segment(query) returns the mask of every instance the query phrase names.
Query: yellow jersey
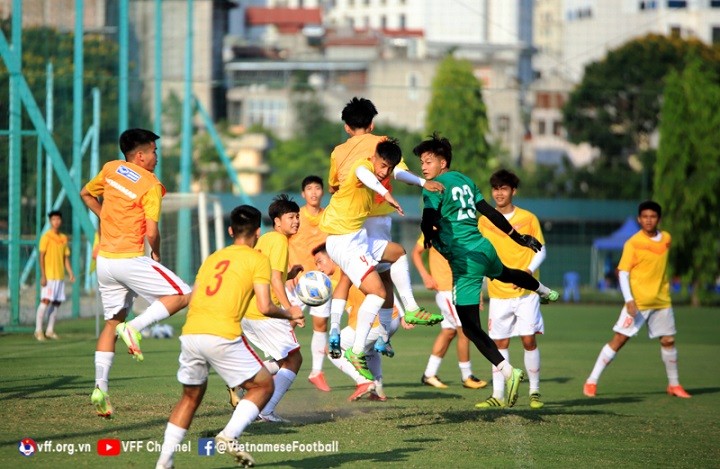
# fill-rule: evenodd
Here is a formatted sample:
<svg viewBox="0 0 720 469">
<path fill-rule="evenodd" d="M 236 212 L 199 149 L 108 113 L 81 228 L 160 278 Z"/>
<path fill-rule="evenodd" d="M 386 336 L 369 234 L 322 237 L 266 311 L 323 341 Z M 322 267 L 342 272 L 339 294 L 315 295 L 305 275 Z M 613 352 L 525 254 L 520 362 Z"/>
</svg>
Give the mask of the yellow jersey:
<svg viewBox="0 0 720 469">
<path fill-rule="evenodd" d="M 103 198 L 100 219 L 101 233 L 99 255 L 110 258 L 130 258 L 144 255 L 144 247 L 146 231 L 146 218 L 159 222 L 161 201 L 165 193 L 165 189 L 155 175 L 136 164 L 120 160 L 115 160 L 105 164 L 101 170 L 85 187 L 92 196 Z"/>
<path fill-rule="evenodd" d="M 242 334 L 241 322 L 250 304 L 255 305 L 254 296 L 254 284 L 270 284 L 271 269 L 269 258 L 248 246 L 232 245 L 215 252 L 205 260 L 198 271 L 191 300 L 182 334 L 210 334 L 233 340 Z"/>
<path fill-rule="evenodd" d="M 506 234 L 499 229 L 486 217 L 479 217 L 478 226 L 481 234 L 491 242 L 503 264 L 510 268 L 526 270 L 535 254 L 532 250 L 519 245 Z M 515 206 L 513 215 L 508 221 L 518 233 L 533 235 L 540 243 L 545 244 L 539 221 L 535 215 L 529 211 Z M 498 298 L 503 299 L 520 297 L 532 293 L 524 289 L 515 289 L 512 284 L 501 282 L 497 280 L 490 280 L 488 284 L 488 293 L 490 298 Z M 539 279 L 539 270 L 533 273 L 534 277 Z"/>
<path fill-rule="evenodd" d="M 276 231 L 271 231 L 261 236 L 256 244 L 255 249 L 269 258 L 271 270 L 276 270 L 281 272 L 283 285 L 287 279 L 288 260 L 289 256 L 288 237 Z M 259 311 L 255 303 L 251 303 L 245 316 L 247 319 L 260 320 L 270 319 Z M 271 301 L 276 305 L 280 306 L 279 300 L 273 289 L 271 283 Z"/>
<path fill-rule="evenodd" d="M 661 230 L 661 237 L 657 242 L 640 231 L 626 241 L 618 267 L 618 270 L 629 272 L 630 287 L 637 306 L 640 310 L 653 309 L 663 309 L 671 306 L 667 269 L 669 249 L 671 244 L 671 237 L 669 233 Z"/>
<path fill-rule="evenodd" d="M 343 143 L 335 147 L 330 156 L 330 166 L 328 180 L 329 187 L 340 187 L 350 172 L 350 170 L 354 163 L 360 159 L 369 159 L 375 154 L 378 143 L 388 138 L 368 133 L 351 137 Z"/>
<path fill-rule="evenodd" d="M 325 242 L 327 234 L 321 231 L 319 225 L 323 210 L 321 207 L 319 215 L 311 215 L 305 207 L 300 207 L 300 226 L 297 233 L 289 238 L 289 260 L 288 265 L 291 266 L 298 264 L 302 265 L 304 272 L 315 270 L 315 264 L 314 257 L 312 253 L 313 249 Z"/>
<path fill-rule="evenodd" d="M 428 251 L 428 262 L 429 272 L 438 285 L 438 291 L 452 291 L 452 271 L 448 261 L 432 246 Z M 417 242 L 419 246 L 424 247 L 424 235 L 421 234 Z"/>
<path fill-rule="evenodd" d="M 320 223 L 320 229 L 327 234 L 338 235 L 352 233 L 361 229 L 371 210 L 373 202 L 374 191 L 363 184 L 357 177 L 355 173 L 357 168 L 363 167 L 374 173 L 374 167 L 369 159 L 355 161 L 344 181 L 340 184 L 340 189 L 332 195 L 329 204 L 323 212 Z"/>
<path fill-rule="evenodd" d="M 56 233 L 52 230 L 49 230 L 41 236 L 39 244 L 39 252 L 45 254 L 44 260 L 45 276 L 47 280 L 63 280 L 65 276 L 65 259 L 70 256 L 70 250 L 68 244 L 68 239 L 66 235 L 62 233 Z"/>
</svg>

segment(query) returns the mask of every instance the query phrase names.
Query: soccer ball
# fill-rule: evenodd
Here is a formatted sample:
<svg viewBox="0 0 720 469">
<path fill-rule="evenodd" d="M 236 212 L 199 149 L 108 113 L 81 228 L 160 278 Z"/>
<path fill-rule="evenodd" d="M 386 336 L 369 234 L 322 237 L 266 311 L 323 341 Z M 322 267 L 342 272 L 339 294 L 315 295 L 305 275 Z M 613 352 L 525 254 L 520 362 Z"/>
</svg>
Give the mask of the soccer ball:
<svg viewBox="0 0 720 469">
<path fill-rule="evenodd" d="M 150 330 L 150 337 L 158 339 L 158 338 L 163 339 L 172 338 L 174 331 L 172 326 L 168 324 L 155 324 Z"/>
<path fill-rule="evenodd" d="M 295 291 L 298 298 L 307 305 L 312 306 L 318 306 L 324 304 L 329 301 L 332 295 L 332 285 L 328 276 L 319 271 L 310 271 L 300 276 Z"/>
</svg>

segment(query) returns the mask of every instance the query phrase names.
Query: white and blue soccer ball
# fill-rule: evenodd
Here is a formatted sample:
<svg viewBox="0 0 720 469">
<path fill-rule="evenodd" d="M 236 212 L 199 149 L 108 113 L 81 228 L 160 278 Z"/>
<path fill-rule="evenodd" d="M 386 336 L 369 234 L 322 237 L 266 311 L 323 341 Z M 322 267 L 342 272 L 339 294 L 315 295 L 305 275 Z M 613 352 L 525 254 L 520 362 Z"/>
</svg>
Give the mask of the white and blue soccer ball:
<svg viewBox="0 0 720 469">
<path fill-rule="evenodd" d="M 310 271 L 303 274 L 299 277 L 295 291 L 298 298 L 307 305 L 312 306 L 318 306 L 324 304 L 332 298 L 332 285 L 329 277 L 320 271 Z"/>
<path fill-rule="evenodd" d="M 165 339 L 172 338 L 174 333 L 173 327 L 168 324 L 155 324 L 150 330 L 150 337 L 160 339 Z"/>
</svg>

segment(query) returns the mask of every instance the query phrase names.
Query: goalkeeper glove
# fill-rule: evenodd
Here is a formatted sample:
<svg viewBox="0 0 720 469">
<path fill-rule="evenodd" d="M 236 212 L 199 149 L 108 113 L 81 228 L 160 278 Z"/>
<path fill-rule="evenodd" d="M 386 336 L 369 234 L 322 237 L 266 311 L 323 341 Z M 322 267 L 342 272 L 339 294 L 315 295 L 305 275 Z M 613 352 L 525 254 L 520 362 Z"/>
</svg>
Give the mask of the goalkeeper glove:
<svg viewBox="0 0 720 469">
<path fill-rule="evenodd" d="M 527 247 L 537 253 L 542 248 L 542 244 L 534 237 L 530 235 L 518 233 L 515 229 L 509 236 L 517 243 L 522 246 Z"/>
</svg>

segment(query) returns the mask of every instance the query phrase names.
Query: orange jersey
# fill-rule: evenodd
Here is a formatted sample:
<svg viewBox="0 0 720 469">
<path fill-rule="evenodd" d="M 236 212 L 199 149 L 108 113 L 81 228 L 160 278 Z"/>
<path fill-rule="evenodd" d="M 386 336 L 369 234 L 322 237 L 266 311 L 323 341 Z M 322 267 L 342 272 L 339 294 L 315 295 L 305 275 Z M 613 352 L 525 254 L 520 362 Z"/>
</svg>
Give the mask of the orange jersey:
<svg viewBox="0 0 720 469">
<path fill-rule="evenodd" d="M 345 142 L 335 147 L 331 155 L 330 167 L 328 181 L 329 187 L 339 187 L 346 178 L 353 164 L 359 159 L 370 159 L 375 153 L 377 144 L 387 138 L 368 133 L 351 137 Z"/>
<path fill-rule="evenodd" d="M 300 226 L 297 233 L 289 238 L 289 266 L 300 264 L 303 268 L 304 272 L 315 270 L 315 261 L 311 251 L 316 247 L 325 242 L 327 235 L 319 229 L 320 221 L 323 209 L 316 215 L 309 214 L 306 208 L 302 207 L 300 210 Z"/>
<path fill-rule="evenodd" d="M 429 272 L 438 285 L 438 291 L 452 291 L 452 272 L 449 263 L 435 248 L 431 247 L 428 251 L 428 262 Z M 421 234 L 417 242 L 418 246 L 424 246 L 424 236 Z"/>
<path fill-rule="evenodd" d="M 101 236 L 99 248 L 99 255 L 111 258 L 127 258 L 143 255 L 146 230 L 146 218 L 159 222 L 161 200 L 165 193 L 165 189 L 154 174 L 135 164 L 125 161 L 117 160 L 106 163 L 101 170 L 85 187 L 92 196 L 103 198 L 100 220 L 101 224 Z"/>
<path fill-rule="evenodd" d="M 662 231 L 660 241 L 655 241 L 640 231 L 627 240 L 618 266 L 618 270 L 629 272 L 630 287 L 637 306 L 640 310 L 666 308 L 672 305 L 669 290 L 669 282 L 667 273 L 668 255 L 671 242 L 671 237 L 668 232 Z"/>
<path fill-rule="evenodd" d="M 354 330 L 356 330 L 358 309 L 364 300 L 366 295 L 353 285 L 350 289 L 345 309 L 348 314 L 348 321 L 347 325 Z M 399 316 L 399 312 L 396 306 L 393 306 L 393 311 L 392 318 L 394 319 Z M 373 327 L 380 327 L 379 318 L 376 318 L 372 326 Z"/>
<path fill-rule="evenodd" d="M 39 251 L 45 254 L 44 260 L 45 274 L 47 280 L 63 280 L 65 276 L 65 261 L 66 257 L 70 256 L 70 251 L 68 245 L 68 239 L 66 235 L 62 233 L 55 233 L 51 229 L 42 235 L 39 244 Z"/>
<path fill-rule="evenodd" d="M 207 258 L 200 268 L 196 277 L 193 294 L 181 334 L 210 334 L 233 340 L 242 334 L 241 322 L 250 304 L 254 304 L 254 284 L 270 284 L 271 269 L 269 258 L 248 246 L 232 245 L 217 251 Z"/>
</svg>

